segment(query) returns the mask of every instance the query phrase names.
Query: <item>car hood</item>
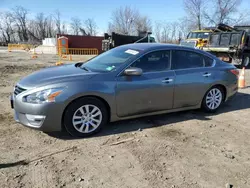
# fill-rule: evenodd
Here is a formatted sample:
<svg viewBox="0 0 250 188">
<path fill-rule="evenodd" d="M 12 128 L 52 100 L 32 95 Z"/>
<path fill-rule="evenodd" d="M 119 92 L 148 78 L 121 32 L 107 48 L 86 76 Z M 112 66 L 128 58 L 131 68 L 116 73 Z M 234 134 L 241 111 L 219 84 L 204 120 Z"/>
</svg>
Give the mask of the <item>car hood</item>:
<svg viewBox="0 0 250 188">
<path fill-rule="evenodd" d="M 82 80 L 88 79 L 92 77 L 98 73 L 89 72 L 84 70 L 79 67 L 77 67 L 73 64 L 70 65 L 66 65 L 53 67 L 46 68 L 39 71 L 37 71 L 25 77 L 18 82 L 18 85 L 27 89 L 27 88 L 31 88 L 38 87 L 50 84 L 54 84 L 64 82 L 81 79 Z"/>
</svg>

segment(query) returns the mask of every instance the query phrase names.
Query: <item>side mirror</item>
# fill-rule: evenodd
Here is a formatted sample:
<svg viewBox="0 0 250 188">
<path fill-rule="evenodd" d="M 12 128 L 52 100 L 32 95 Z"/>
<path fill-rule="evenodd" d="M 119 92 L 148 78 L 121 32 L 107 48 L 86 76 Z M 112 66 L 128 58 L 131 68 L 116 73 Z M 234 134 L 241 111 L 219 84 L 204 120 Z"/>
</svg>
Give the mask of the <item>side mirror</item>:
<svg viewBox="0 0 250 188">
<path fill-rule="evenodd" d="M 124 71 L 124 75 L 131 76 L 138 76 L 142 75 L 143 72 L 142 69 L 134 67 L 130 67 L 132 68 L 128 68 Z"/>
<path fill-rule="evenodd" d="M 250 59 L 249 61 L 249 57 L 246 57 L 244 60 L 243 64 L 246 68 L 248 66 Z"/>
</svg>

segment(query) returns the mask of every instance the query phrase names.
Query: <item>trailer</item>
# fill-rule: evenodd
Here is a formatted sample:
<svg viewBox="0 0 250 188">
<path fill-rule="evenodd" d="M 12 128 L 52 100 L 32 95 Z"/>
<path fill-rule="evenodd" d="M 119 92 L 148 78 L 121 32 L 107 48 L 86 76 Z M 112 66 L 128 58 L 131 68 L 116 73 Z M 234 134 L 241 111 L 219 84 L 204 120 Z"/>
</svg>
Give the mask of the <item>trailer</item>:
<svg viewBox="0 0 250 188">
<path fill-rule="evenodd" d="M 216 27 L 222 31 L 218 32 L 214 32 L 209 35 L 208 39 L 208 43 L 201 49 L 203 50 L 212 53 L 223 61 L 234 64 L 235 65 L 240 67 L 240 68 L 249 66 L 250 52 L 250 26 L 237 26 L 231 27 L 224 24 L 220 24 Z"/>
<path fill-rule="evenodd" d="M 102 40 L 102 50 L 103 52 L 116 47 L 122 45 L 133 43 L 139 43 L 137 42 L 144 43 L 151 43 L 155 42 L 155 41 L 154 37 L 149 36 L 153 33 L 149 32 L 143 32 L 139 34 L 139 36 L 124 35 L 113 32 L 112 33 L 111 35 L 110 35 L 106 33 L 104 35 L 104 40 Z"/>
</svg>

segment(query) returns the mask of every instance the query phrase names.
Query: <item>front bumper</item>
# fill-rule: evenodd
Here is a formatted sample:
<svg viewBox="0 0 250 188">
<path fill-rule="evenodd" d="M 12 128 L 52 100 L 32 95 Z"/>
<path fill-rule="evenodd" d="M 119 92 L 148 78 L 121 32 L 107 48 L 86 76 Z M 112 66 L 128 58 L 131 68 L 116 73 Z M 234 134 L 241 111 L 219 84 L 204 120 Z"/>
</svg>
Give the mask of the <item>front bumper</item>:
<svg viewBox="0 0 250 188">
<path fill-rule="evenodd" d="M 27 103 L 22 101 L 22 97 L 11 95 L 10 100 L 11 106 L 14 110 L 14 117 L 16 122 L 20 123 L 25 126 L 46 132 L 61 131 L 62 125 L 62 121 L 61 123 L 63 112 L 63 108 L 64 110 L 63 104 L 59 103 L 51 103 L 37 104 L 33 104 Z"/>
</svg>

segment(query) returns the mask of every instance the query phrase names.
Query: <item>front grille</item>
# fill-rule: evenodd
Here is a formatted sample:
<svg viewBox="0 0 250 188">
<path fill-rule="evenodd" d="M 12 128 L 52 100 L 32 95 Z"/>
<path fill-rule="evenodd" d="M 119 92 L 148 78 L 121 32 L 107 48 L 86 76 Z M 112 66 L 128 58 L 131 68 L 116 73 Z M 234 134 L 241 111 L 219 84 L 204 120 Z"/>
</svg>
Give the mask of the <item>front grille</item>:
<svg viewBox="0 0 250 188">
<path fill-rule="evenodd" d="M 22 88 L 18 86 L 15 86 L 14 93 L 16 95 L 20 94 L 21 93 L 27 89 Z"/>
</svg>

